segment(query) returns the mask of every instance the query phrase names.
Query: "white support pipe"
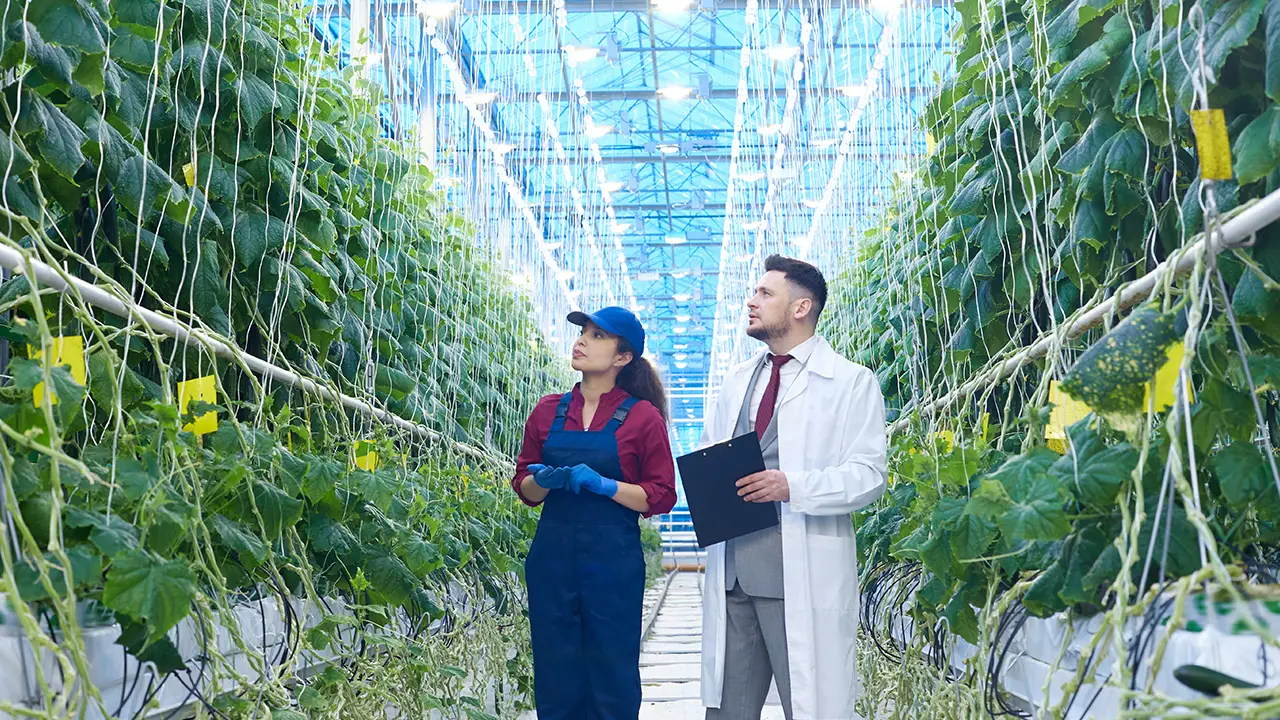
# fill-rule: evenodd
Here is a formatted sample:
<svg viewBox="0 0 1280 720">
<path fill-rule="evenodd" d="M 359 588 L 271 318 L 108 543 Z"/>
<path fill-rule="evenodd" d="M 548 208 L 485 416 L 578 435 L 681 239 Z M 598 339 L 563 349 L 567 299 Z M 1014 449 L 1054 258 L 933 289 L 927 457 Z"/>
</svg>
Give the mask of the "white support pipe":
<svg viewBox="0 0 1280 720">
<path fill-rule="evenodd" d="M 1110 298 L 1071 321 L 1062 332 L 1062 339 L 1073 339 L 1104 322 L 1108 316 L 1132 307 L 1146 300 L 1166 277 L 1177 278 L 1190 274 L 1208 248 L 1215 254 L 1225 249 L 1240 246 L 1260 229 L 1280 219 L 1280 189 L 1246 206 L 1221 225 L 1219 236 L 1210 244 L 1203 235 L 1178 255 L 1162 262 L 1152 271 L 1124 287 Z M 1002 381 L 1027 363 L 1045 356 L 1056 341 L 1054 335 L 1043 335 L 1035 342 L 999 364 L 974 375 L 968 382 L 918 411 L 921 417 L 943 410 L 958 400 L 971 394 L 980 387 Z M 899 419 L 888 427 L 891 435 L 907 427 L 915 409 L 907 407 Z"/>
<path fill-rule="evenodd" d="M 157 333 L 171 337 L 185 344 L 207 347 L 217 356 L 241 362 L 259 375 L 300 389 L 382 421 L 431 441 L 446 440 L 441 434 L 427 427 L 407 420 L 360 399 L 338 392 L 315 381 L 251 355 L 230 344 L 188 324 L 122 299 L 101 287 L 76 278 L 65 276 L 55 268 L 8 246 L 0 246 L 0 265 L 9 269 L 15 274 L 27 274 L 29 268 L 36 284 L 51 288 L 65 294 L 75 293 L 90 305 L 125 318 L 135 318 Z M 448 441 L 455 450 L 471 457 L 493 461 L 500 460 L 477 448 L 452 440 Z"/>
</svg>

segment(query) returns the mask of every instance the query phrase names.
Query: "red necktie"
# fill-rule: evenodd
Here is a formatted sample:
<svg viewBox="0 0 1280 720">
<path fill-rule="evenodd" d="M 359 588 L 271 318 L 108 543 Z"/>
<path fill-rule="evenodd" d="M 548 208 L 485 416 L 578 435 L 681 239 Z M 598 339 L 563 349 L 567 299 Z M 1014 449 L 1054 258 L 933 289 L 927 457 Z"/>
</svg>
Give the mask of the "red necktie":
<svg viewBox="0 0 1280 720">
<path fill-rule="evenodd" d="M 765 432 L 774 415 L 780 384 L 780 368 L 792 358 L 789 354 L 779 356 L 771 356 L 772 368 L 770 377 L 757 412 L 755 423 L 755 430 L 758 436 L 762 439 Z"/>
</svg>

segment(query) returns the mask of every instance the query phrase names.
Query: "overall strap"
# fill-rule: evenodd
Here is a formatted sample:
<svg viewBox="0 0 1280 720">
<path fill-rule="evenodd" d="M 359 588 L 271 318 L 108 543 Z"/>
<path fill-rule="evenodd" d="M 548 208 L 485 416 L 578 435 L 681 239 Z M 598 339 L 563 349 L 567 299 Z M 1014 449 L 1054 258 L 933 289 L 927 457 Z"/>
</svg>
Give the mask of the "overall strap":
<svg viewBox="0 0 1280 720">
<path fill-rule="evenodd" d="M 634 397 L 628 397 L 618 408 L 614 413 L 607 425 L 603 428 L 602 432 L 606 432 L 612 434 L 616 432 L 620 425 L 624 422 L 632 408 L 639 400 Z"/>
<path fill-rule="evenodd" d="M 572 391 L 563 394 L 557 406 L 555 418 L 549 431 L 555 432 L 563 431 L 568 409 L 572 399 Z"/>
</svg>

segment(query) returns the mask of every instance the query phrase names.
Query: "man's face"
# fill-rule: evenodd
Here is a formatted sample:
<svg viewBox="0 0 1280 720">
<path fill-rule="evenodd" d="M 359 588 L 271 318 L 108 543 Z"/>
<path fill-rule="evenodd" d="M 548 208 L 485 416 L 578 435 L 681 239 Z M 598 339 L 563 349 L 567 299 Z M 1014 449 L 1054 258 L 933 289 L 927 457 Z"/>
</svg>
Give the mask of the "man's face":
<svg viewBox="0 0 1280 720">
<path fill-rule="evenodd" d="M 746 304 L 748 311 L 748 325 L 746 331 L 749 336 L 758 340 L 767 341 L 785 335 L 788 331 L 793 320 L 793 304 L 789 282 L 781 271 L 768 271 L 761 279 L 757 285 L 754 293 Z"/>
</svg>

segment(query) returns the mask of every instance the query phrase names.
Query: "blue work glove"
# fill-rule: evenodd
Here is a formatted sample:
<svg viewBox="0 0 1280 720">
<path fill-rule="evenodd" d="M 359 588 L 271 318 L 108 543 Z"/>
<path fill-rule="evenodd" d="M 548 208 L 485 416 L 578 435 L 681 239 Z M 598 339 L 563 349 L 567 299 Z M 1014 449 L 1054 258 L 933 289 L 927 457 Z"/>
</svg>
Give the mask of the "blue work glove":
<svg viewBox="0 0 1280 720">
<path fill-rule="evenodd" d="M 540 464 L 530 464 L 527 468 L 533 475 L 535 482 L 538 486 L 549 490 L 566 488 L 570 481 L 570 468 L 552 467 Z"/>
<path fill-rule="evenodd" d="M 618 484 L 615 480 L 602 476 L 586 464 L 578 464 L 570 469 L 569 488 L 576 493 L 586 490 L 605 497 L 612 498 L 617 494 Z"/>
</svg>

